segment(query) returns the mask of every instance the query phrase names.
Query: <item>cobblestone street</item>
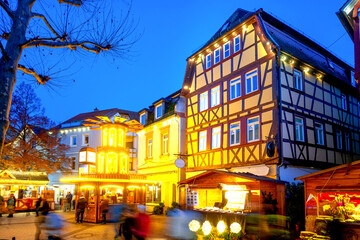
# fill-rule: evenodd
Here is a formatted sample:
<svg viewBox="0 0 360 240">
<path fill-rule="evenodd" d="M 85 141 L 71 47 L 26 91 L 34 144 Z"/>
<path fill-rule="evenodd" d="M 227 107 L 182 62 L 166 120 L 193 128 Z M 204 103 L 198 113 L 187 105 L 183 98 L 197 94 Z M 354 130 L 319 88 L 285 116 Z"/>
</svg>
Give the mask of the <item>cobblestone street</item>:
<svg viewBox="0 0 360 240">
<path fill-rule="evenodd" d="M 110 240 L 114 240 L 114 225 L 110 223 L 106 224 L 107 225 L 88 223 L 76 224 L 74 218 L 74 211 L 65 213 L 59 212 L 56 214 L 61 214 L 65 221 L 65 226 L 62 232 L 63 239 L 71 240 L 72 239 L 82 239 L 93 240 L 97 239 Z M 36 230 L 35 225 L 36 220 L 35 213 L 31 213 L 29 217 L 24 213 L 16 213 L 13 218 L 7 218 L 6 213 L 0 219 L 0 240 L 11 240 L 14 236 L 16 240 L 30 240 L 34 239 Z M 152 216 L 151 235 L 149 239 L 163 239 L 163 229 L 165 218 L 166 217 Z M 41 240 L 46 239 L 45 233 L 41 235 Z"/>
</svg>

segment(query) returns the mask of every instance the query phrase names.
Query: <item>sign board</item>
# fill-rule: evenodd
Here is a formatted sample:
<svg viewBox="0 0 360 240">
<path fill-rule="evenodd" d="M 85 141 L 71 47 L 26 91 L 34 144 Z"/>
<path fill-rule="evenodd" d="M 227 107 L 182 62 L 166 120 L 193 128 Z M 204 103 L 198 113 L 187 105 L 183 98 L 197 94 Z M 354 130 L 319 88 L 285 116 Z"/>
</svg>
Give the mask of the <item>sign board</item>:
<svg viewBox="0 0 360 240">
<path fill-rule="evenodd" d="M 175 166 L 179 168 L 181 168 L 185 167 L 185 161 L 182 159 L 179 159 L 175 160 Z"/>
</svg>

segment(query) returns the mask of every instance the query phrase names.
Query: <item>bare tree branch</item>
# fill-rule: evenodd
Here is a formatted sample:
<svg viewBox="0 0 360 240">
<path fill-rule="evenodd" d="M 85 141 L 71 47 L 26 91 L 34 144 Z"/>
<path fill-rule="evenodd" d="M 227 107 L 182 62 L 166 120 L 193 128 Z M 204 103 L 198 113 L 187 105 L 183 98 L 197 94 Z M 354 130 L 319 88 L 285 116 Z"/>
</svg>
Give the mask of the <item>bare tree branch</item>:
<svg viewBox="0 0 360 240">
<path fill-rule="evenodd" d="M 60 34 L 58 34 L 54 28 L 53 28 L 44 15 L 36 13 L 33 13 L 33 17 L 35 17 L 43 19 L 43 20 L 48 27 L 54 34 L 56 36 L 59 38 L 61 37 Z"/>
<path fill-rule="evenodd" d="M 20 70 L 27 74 L 33 75 L 38 82 L 38 83 L 43 85 L 49 80 L 51 79 L 47 76 L 43 76 L 36 73 L 35 70 L 27 68 L 25 66 L 18 64 L 18 70 Z"/>
<path fill-rule="evenodd" d="M 31 43 L 24 45 L 23 44 L 23 48 L 33 47 L 44 46 L 42 47 L 59 48 L 63 48 L 67 47 L 74 50 L 78 47 L 82 48 L 85 50 L 90 51 L 96 53 L 100 53 L 102 49 L 103 50 L 110 50 L 111 46 L 110 45 L 102 46 L 98 44 L 88 41 L 84 41 L 78 42 L 80 41 L 66 42 L 56 42 L 44 41 L 38 40 L 40 41 L 35 41 Z"/>
<path fill-rule="evenodd" d="M 63 41 L 64 39 L 64 37 L 47 38 L 41 38 L 38 37 L 30 39 L 29 40 L 25 42 L 22 46 L 26 46 L 37 41 L 55 41 L 59 40 Z"/>
<path fill-rule="evenodd" d="M 82 5 L 82 1 L 80 0 L 58 0 L 59 3 L 64 3 L 72 5 L 79 7 Z"/>
<path fill-rule="evenodd" d="M 3 57 L 4 55 L 5 60 L 9 59 L 8 58 L 8 56 L 0 40 L 0 47 Z"/>
<path fill-rule="evenodd" d="M 14 18 L 14 13 L 9 7 L 3 0 L 0 0 L 0 8 L 1 6 L 12 19 Z"/>
</svg>

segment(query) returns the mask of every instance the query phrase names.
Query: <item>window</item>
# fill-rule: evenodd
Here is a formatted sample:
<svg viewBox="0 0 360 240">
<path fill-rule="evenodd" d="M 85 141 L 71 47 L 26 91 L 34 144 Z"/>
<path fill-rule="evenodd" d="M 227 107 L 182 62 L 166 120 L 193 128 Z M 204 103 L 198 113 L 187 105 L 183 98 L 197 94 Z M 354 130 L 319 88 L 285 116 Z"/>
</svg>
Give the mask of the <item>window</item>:
<svg viewBox="0 0 360 240">
<path fill-rule="evenodd" d="M 200 94 L 200 104 L 199 108 L 200 112 L 205 110 L 208 109 L 208 92 L 203 92 L 205 93 Z"/>
<path fill-rule="evenodd" d="M 302 74 L 302 72 L 301 71 L 294 69 L 294 77 L 293 75 L 294 83 L 294 88 L 301 91 L 303 90 Z"/>
<path fill-rule="evenodd" d="M 207 131 L 203 131 L 199 133 L 199 151 L 201 151 L 206 150 L 207 140 Z"/>
<path fill-rule="evenodd" d="M 235 122 L 237 123 L 231 123 L 230 126 L 230 146 L 236 145 L 240 143 L 240 122 Z"/>
<path fill-rule="evenodd" d="M 295 118 L 295 127 L 296 141 L 302 141 L 303 143 L 304 139 L 304 123 L 302 118 L 296 117 Z"/>
<path fill-rule="evenodd" d="M 211 89 L 211 107 L 212 107 L 216 106 L 220 104 L 220 86 L 218 86 Z"/>
<path fill-rule="evenodd" d="M 212 146 L 211 148 L 213 149 L 221 147 L 220 146 L 221 142 L 220 138 L 221 140 L 221 127 L 217 127 L 212 129 L 212 143 L 211 141 Z"/>
<path fill-rule="evenodd" d="M 69 158 L 71 159 L 71 169 L 74 170 L 76 169 L 76 158 L 74 157 Z"/>
<path fill-rule="evenodd" d="M 345 132 L 344 134 L 345 142 L 345 149 L 346 151 L 350 151 L 350 136 L 349 132 Z"/>
<path fill-rule="evenodd" d="M 152 158 L 152 139 L 150 139 L 148 140 L 147 149 L 147 156 L 148 158 Z"/>
<path fill-rule="evenodd" d="M 246 82 L 246 94 L 253 92 L 257 90 L 258 90 L 258 75 L 257 70 L 254 70 L 245 74 Z"/>
<path fill-rule="evenodd" d="M 157 105 L 155 109 L 155 113 L 156 119 L 160 118 L 162 115 L 162 104 L 158 106 Z"/>
<path fill-rule="evenodd" d="M 162 134 L 162 154 L 164 155 L 168 154 L 168 134 L 164 134 L 163 136 Z"/>
<path fill-rule="evenodd" d="M 214 64 L 218 64 L 216 63 L 220 62 L 220 48 L 219 48 L 215 50 L 214 55 Z"/>
<path fill-rule="evenodd" d="M 239 78 L 237 79 L 231 80 L 230 83 L 230 100 L 237 98 L 241 96 L 241 78 Z"/>
<path fill-rule="evenodd" d="M 315 134 L 316 144 L 323 145 L 324 145 L 324 131 L 323 124 L 317 123 L 315 123 Z"/>
<path fill-rule="evenodd" d="M 260 132 L 259 121 L 259 117 L 254 117 L 256 118 L 249 118 L 247 121 L 247 130 L 248 142 L 250 142 L 255 141 L 260 139 Z"/>
<path fill-rule="evenodd" d="M 224 44 L 223 49 L 223 57 L 224 59 L 230 56 L 230 42 L 228 42 Z"/>
<path fill-rule="evenodd" d="M 235 37 L 234 40 L 234 52 L 236 52 L 240 50 L 240 35 L 239 35 Z"/>
<path fill-rule="evenodd" d="M 336 131 L 336 139 L 337 149 L 341 149 L 343 148 L 342 145 L 342 131 L 338 129 Z"/>
<path fill-rule="evenodd" d="M 77 137 L 78 136 L 74 135 L 70 137 L 70 146 L 74 147 L 75 146 L 77 145 Z"/>
<path fill-rule="evenodd" d="M 89 135 L 87 134 L 83 134 L 82 137 L 82 145 L 88 145 L 89 143 Z"/>
<path fill-rule="evenodd" d="M 145 125 L 145 113 L 141 115 L 140 116 L 140 123 L 141 125 Z"/>
<path fill-rule="evenodd" d="M 347 104 L 346 95 L 345 94 L 341 94 L 341 107 L 343 110 L 347 110 Z"/>
<path fill-rule="evenodd" d="M 358 102 L 358 109 L 357 107 L 358 111 L 358 115 L 360 118 L 360 102 Z"/>
<path fill-rule="evenodd" d="M 210 68 L 211 66 L 211 53 L 207 55 L 206 58 L 206 69 Z"/>
</svg>

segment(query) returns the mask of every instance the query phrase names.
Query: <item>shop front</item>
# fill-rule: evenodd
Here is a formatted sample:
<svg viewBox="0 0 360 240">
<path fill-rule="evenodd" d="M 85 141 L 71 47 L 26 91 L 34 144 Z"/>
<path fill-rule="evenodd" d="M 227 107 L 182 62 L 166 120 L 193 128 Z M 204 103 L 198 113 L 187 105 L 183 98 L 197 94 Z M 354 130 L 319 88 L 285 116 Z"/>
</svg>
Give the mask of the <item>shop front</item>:
<svg viewBox="0 0 360 240">
<path fill-rule="evenodd" d="M 205 222 L 198 224 L 206 228 L 202 230 L 205 234 L 206 229 L 213 229 L 220 225 L 229 230 L 237 231 L 237 230 L 245 232 L 245 228 L 249 227 L 252 218 L 256 215 L 267 213 L 281 215 L 285 215 L 285 182 L 248 173 L 237 173 L 215 170 L 211 170 L 180 182 L 180 193 L 181 203 L 186 205 L 187 209 L 192 209 L 202 214 L 204 218 Z M 278 222 L 283 228 L 286 222 Z"/>
<path fill-rule="evenodd" d="M 301 233 L 304 239 L 309 239 L 314 236 L 327 238 L 331 237 L 335 239 L 358 239 L 360 236 L 360 180 L 359 176 L 360 170 L 360 160 L 355 162 L 338 166 L 296 178 L 295 180 L 300 180 L 304 181 L 305 187 L 305 222 L 306 232 Z"/>
<path fill-rule="evenodd" d="M 46 188 L 49 181 L 47 173 L 41 172 L 11 172 L 6 170 L 1 172 L 0 173 L 0 195 L 4 197 L 5 201 L 9 198 L 11 194 L 14 194 L 16 201 L 15 210 L 20 211 L 31 210 L 35 209 L 35 205 L 40 196 L 47 199 L 52 210 L 56 209 L 55 208 L 54 198 L 53 191 L 50 191 Z"/>
</svg>

